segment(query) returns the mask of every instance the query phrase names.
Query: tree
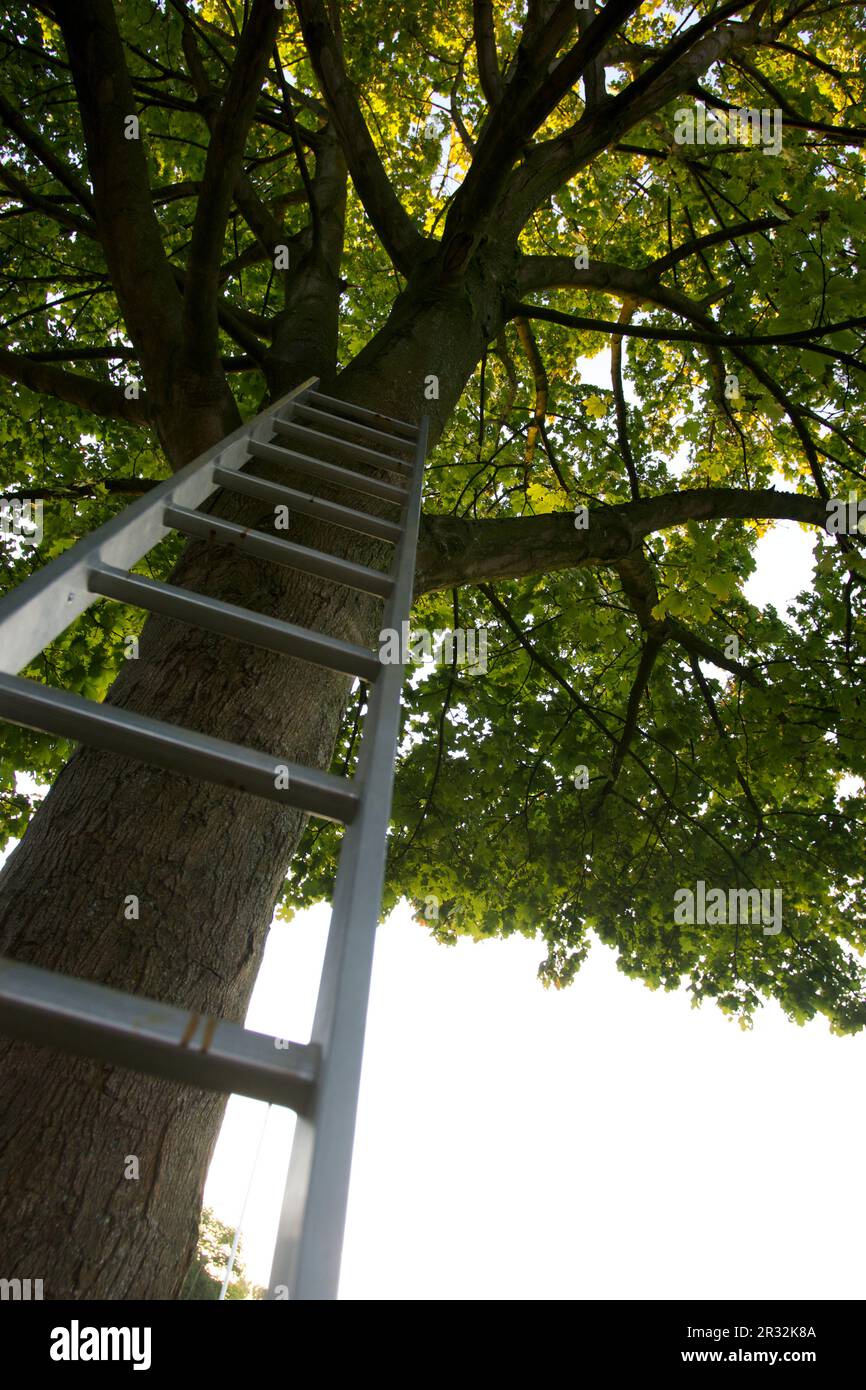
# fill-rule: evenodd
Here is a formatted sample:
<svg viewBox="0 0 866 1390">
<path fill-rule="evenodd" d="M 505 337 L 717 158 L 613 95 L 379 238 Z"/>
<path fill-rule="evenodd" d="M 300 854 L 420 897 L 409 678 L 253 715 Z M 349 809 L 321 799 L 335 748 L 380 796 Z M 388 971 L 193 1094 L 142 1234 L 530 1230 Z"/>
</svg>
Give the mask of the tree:
<svg viewBox="0 0 866 1390">
<path fill-rule="evenodd" d="M 541 929 L 548 947 L 542 978 L 560 986 L 579 968 L 591 929 L 618 951 L 621 968 L 655 986 L 687 988 L 747 1021 L 762 998 L 776 998 L 795 1020 L 825 1014 L 838 1033 L 862 1027 L 863 873 L 863 546 L 855 527 L 826 529 L 834 506 L 863 482 L 862 152 L 864 139 L 862 5 L 808 0 L 576 7 L 572 0 L 456 4 L 245 0 L 54 0 L 3 19 L 2 427 L 14 492 L 46 501 L 44 545 L 3 554 L 3 582 L 10 586 L 161 476 L 215 443 L 262 403 L 313 375 L 348 400 L 432 425 L 414 619 L 426 628 L 488 628 L 486 677 L 452 659 L 411 683 L 396 800 L 388 901 L 407 893 L 441 939 Z M 3 764 L 5 833 L 18 834 L 31 809 L 15 768 L 53 782 L 0 880 L 3 953 L 210 1014 L 242 1020 L 272 915 L 328 891 L 335 837 L 293 811 L 29 732 L 10 733 Z M 222 1098 L 22 1044 L 3 1045 L 3 1270 L 42 1275 L 48 1297 L 176 1297 L 194 1250 L 203 1181 L 223 1110 Z M 350 770 L 366 692 L 334 674 L 102 602 L 35 663 L 38 677 L 306 764 Z M 169 541 L 149 559 L 157 576 L 374 647 L 381 616 L 376 600 L 215 548 Z M 756 539 L 781 518 L 812 528 L 817 556 L 792 623 L 745 597 Z M 673 926 L 675 895 L 700 881 L 719 890 L 782 892 L 781 929 Z M 293 515 L 292 539 L 384 568 L 387 546 Z M 609 349 L 610 388 L 582 382 L 582 361 Z M 221 495 L 218 514 L 262 526 L 256 503 Z M 140 1156 L 141 1181 L 123 1180 L 128 1153 Z M 125 660 L 128 638 L 141 630 L 138 660 Z M 124 918 L 127 895 L 140 899 L 139 921 Z"/>
<path fill-rule="evenodd" d="M 182 1299 L 198 1301 L 218 1301 L 236 1232 L 217 1218 L 213 1211 L 206 1207 L 202 1211 L 196 1257 L 187 1274 L 180 1295 Z M 249 1282 L 240 1258 L 242 1243 L 239 1239 L 231 1277 L 226 1292 L 226 1300 L 262 1300 L 265 1290 Z"/>
</svg>

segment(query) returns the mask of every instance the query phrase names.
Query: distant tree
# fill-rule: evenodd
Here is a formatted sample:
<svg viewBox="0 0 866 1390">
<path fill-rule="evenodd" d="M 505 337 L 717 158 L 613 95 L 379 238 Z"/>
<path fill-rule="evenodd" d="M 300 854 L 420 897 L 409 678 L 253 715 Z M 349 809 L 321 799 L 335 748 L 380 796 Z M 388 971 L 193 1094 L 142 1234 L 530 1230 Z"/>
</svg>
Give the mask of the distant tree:
<svg viewBox="0 0 866 1390">
<path fill-rule="evenodd" d="M 201 1216 L 198 1245 L 195 1258 L 186 1276 L 179 1297 L 186 1300 L 217 1301 L 224 1280 L 235 1232 L 227 1225 L 219 1220 L 210 1208 L 204 1207 Z M 266 1290 L 253 1284 L 246 1275 L 241 1258 L 242 1238 L 239 1242 L 231 1276 L 226 1293 L 226 1300 L 250 1300 L 263 1298 Z"/>
</svg>

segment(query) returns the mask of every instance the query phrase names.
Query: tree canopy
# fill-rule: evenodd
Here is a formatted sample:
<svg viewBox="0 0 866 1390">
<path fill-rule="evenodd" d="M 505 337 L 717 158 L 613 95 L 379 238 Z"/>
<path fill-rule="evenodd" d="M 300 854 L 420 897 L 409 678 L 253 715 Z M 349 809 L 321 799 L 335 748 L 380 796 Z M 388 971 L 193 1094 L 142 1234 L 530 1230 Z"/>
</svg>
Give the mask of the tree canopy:
<svg viewBox="0 0 866 1390">
<path fill-rule="evenodd" d="M 0 364 L 5 495 L 44 500 L 44 544 L 1 550 L 4 591 L 192 455 L 180 429 L 166 423 L 177 386 L 206 382 L 226 428 L 305 375 L 301 365 L 330 344 L 335 372 L 361 372 L 381 335 L 411 337 L 419 304 L 468 302 L 466 324 L 484 345 L 466 380 L 443 380 L 465 349 L 452 317 L 447 342 L 422 341 L 407 413 L 442 408 L 427 472 L 414 621 L 420 628 L 487 628 L 487 673 L 452 662 L 419 669 L 407 686 L 385 907 L 407 895 L 440 939 L 542 933 L 542 980 L 560 987 L 574 977 L 595 932 L 630 976 L 713 1000 L 746 1025 L 763 998 L 775 998 L 798 1023 L 822 1013 L 839 1034 L 863 1027 L 864 876 L 864 553 L 856 528 L 827 532 L 828 505 L 864 490 L 866 280 L 862 274 L 866 37 L 861 3 L 565 3 L 362 3 L 87 0 L 94 25 L 79 27 L 66 3 L 34 5 L 1 20 Z M 120 667 L 139 614 L 100 602 L 47 651 L 29 674 L 100 699 Z M 744 596 L 759 538 L 785 518 L 815 536 L 814 561 L 790 618 Z M 676 925 L 674 894 L 696 884 L 782 891 L 783 929 Z M 20 835 L 31 808 L 14 772 L 52 780 L 70 747 L 29 731 L 5 729 L 0 806 L 4 838 Z M 330 893 L 339 834 L 311 824 L 285 889 L 282 915 Z M 679 143 L 679 113 L 780 112 L 781 149 L 771 152 L 755 127 L 734 142 Z M 351 770 L 367 690 L 353 691 L 333 766 Z M 149 558 L 147 572 L 167 576 L 180 548 L 170 540 Z M 333 322 L 308 290 L 318 272 L 333 284 Z M 85 66 L 104 60 L 113 78 L 102 91 L 86 87 Z M 603 360 L 610 385 L 586 383 L 586 359 Z"/>
</svg>

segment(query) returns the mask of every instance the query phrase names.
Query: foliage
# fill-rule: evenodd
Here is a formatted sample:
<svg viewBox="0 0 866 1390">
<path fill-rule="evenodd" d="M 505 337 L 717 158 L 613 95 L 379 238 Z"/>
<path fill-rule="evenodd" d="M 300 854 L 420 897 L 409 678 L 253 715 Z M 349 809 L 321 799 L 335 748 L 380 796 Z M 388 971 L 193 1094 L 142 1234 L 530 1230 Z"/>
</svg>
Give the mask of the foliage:
<svg viewBox="0 0 866 1390">
<path fill-rule="evenodd" d="M 747 1024 L 762 999 L 775 998 L 798 1023 L 823 1013 L 838 1033 L 866 1023 L 859 958 L 866 947 L 864 884 L 864 560 L 857 538 L 831 538 L 815 526 L 815 564 L 789 617 L 750 602 L 745 588 L 770 519 L 744 509 L 659 523 L 627 564 L 519 566 L 492 585 L 473 578 L 419 595 L 413 619 L 419 628 L 487 627 L 490 665 L 486 676 L 453 665 L 417 671 L 407 690 L 385 909 L 407 895 L 442 940 L 540 933 L 547 949 L 540 977 L 559 988 L 575 976 L 593 933 L 618 953 L 620 968 L 655 988 L 686 987 Z M 535 544 L 536 521 L 588 505 L 594 517 L 644 500 L 730 488 L 744 495 L 773 487 L 822 501 L 862 488 L 866 435 L 862 356 L 866 285 L 862 270 L 866 36 L 859 7 L 807 4 L 789 15 L 774 5 L 729 50 L 642 117 L 613 131 L 532 208 L 515 233 L 518 253 L 567 263 L 519 292 L 516 263 L 503 248 L 503 288 L 511 306 L 446 423 L 430 461 L 424 506 L 430 518 L 526 522 L 523 555 Z M 430 239 L 441 236 L 490 131 L 489 102 L 472 49 L 473 5 L 373 1 L 343 7 L 343 49 L 386 175 L 412 220 Z M 100 488 L 113 478 L 154 479 L 165 469 L 154 437 L 128 421 L 94 415 L 12 380 L 3 384 L 2 431 L 8 489 L 48 489 L 45 550 L 1 557 L 4 589 L 99 522 L 121 503 Z M 0 240 L 4 347 L 29 354 L 127 339 L 98 246 L 9 187 Z M 176 190 L 203 177 L 203 118 L 184 71 L 177 7 L 124 0 L 119 18 L 145 127 L 151 187 Z M 83 163 L 79 121 L 68 95 L 57 26 L 33 10 L 3 20 L 4 86 L 73 169 Z M 338 353 L 344 367 L 374 339 L 405 286 L 356 188 L 348 203 Z M 137 617 L 100 602 L 50 649 L 34 673 L 90 695 L 106 691 Z M 784 930 L 681 930 L 671 920 L 674 892 L 699 880 L 724 887 L 780 888 L 785 904 Z M 244 163 L 293 246 L 305 247 L 307 214 L 284 118 L 252 124 Z M 674 142 L 676 111 L 696 104 L 781 108 L 785 140 L 777 158 L 757 145 L 686 147 Z M 604 99 L 615 101 L 689 20 L 690 6 L 642 4 L 611 39 Z M 272 269 L 237 207 L 228 224 L 221 290 L 226 306 L 268 320 L 277 299 Z M 51 779 L 69 750 L 52 739 L 18 730 L 4 740 L 0 832 L 19 835 L 27 809 L 13 771 Z M 508 157 L 518 177 L 594 114 L 587 80 L 573 85 Z M 312 824 L 281 909 L 284 916 L 330 892 L 338 834 Z M 291 18 L 278 50 L 304 120 L 326 122 L 316 64 Z M 209 1 L 193 8 L 214 83 L 248 7 Z M 500 80 L 514 70 L 528 14 L 551 6 L 494 6 Z M 182 265 L 192 215 L 185 195 L 155 201 L 168 259 Z M 5 153 L 46 199 L 64 194 L 11 133 Z M 253 411 L 267 388 L 254 362 L 230 377 L 241 411 Z M 87 377 L 119 388 L 136 377 L 134 359 L 87 363 Z M 351 765 L 363 689 L 351 701 L 333 766 Z M 567 269 L 580 246 L 588 248 L 589 273 Z M 587 380 L 587 365 L 603 362 L 610 386 Z M 224 325 L 219 346 L 225 360 L 240 347 Z M 279 85 L 270 73 L 265 94 L 276 111 Z M 502 192 L 503 220 L 517 183 Z"/>
<path fill-rule="evenodd" d="M 206 1207 L 202 1210 L 196 1257 L 186 1277 L 180 1297 L 185 1300 L 206 1301 L 217 1301 L 223 1283 L 235 1233 L 215 1216 L 212 1210 Z M 240 1240 L 226 1294 L 226 1300 L 260 1300 L 264 1295 L 264 1290 L 249 1281 L 240 1258 L 241 1246 Z"/>
</svg>

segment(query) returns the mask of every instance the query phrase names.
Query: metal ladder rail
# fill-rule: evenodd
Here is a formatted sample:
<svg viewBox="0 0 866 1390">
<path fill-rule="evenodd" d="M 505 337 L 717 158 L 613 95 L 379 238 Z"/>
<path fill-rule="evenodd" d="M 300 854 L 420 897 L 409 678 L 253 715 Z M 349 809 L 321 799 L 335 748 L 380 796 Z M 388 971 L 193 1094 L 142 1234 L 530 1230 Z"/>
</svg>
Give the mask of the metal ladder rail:
<svg viewBox="0 0 866 1390">
<path fill-rule="evenodd" d="M 26 581 L 0 603 L 0 632 L 13 640 L 4 644 L 4 665 L 18 670 L 104 592 L 247 641 L 255 641 L 375 681 L 382 669 L 374 652 L 187 591 L 130 574 L 106 560 L 132 564 L 168 533 L 163 508 L 171 500 L 202 501 L 249 460 L 245 452 L 284 409 L 306 396 L 316 381 L 312 378 Z M 316 1044 L 293 1044 L 245 1031 L 242 1027 L 11 960 L 0 960 L 0 1025 L 13 1036 L 123 1064 L 207 1088 L 246 1094 L 302 1110 L 309 1105 L 320 1053 Z M 0 674 L 0 717 L 74 737 L 183 772 L 291 803 L 323 817 L 349 823 L 358 811 L 360 797 L 350 781 L 290 763 L 290 788 L 274 789 L 274 759 L 247 749 L 16 677 Z M 142 585 L 149 591 L 147 605 L 141 604 Z M 51 599 L 66 600 L 52 613 Z M 404 431 L 418 428 L 396 421 Z"/>
<path fill-rule="evenodd" d="M 375 936 L 381 904 L 400 717 L 403 666 L 386 664 L 372 691 L 360 747 L 356 778 L 361 786 L 361 809 L 343 834 L 330 925 L 311 1039 L 322 1059 L 312 1109 L 298 1116 L 267 1297 L 282 1297 L 284 1288 L 296 1300 L 336 1299 L 347 1202 Z M 399 630 L 410 615 L 429 421 L 424 417 L 419 431 L 403 534 L 396 556 L 394 590 L 385 611 L 383 627 Z"/>
</svg>

